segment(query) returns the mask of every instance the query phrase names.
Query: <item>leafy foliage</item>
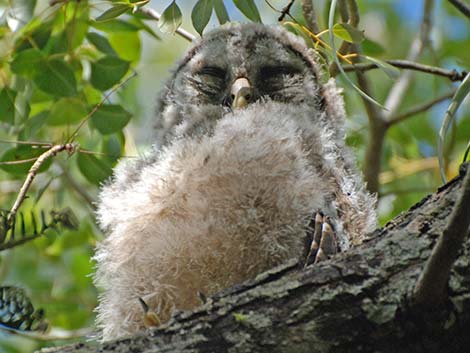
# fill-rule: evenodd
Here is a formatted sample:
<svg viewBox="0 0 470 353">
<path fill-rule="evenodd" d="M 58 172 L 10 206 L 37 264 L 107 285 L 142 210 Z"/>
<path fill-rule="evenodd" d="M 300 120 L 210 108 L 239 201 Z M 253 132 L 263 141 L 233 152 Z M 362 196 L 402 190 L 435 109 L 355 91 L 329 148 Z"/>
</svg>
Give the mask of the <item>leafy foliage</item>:
<svg viewBox="0 0 470 353">
<path fill-rule="evenodd" d="M 207 25 L 210 19 L 212 12 L 213 6 L 211 0 L 198 0 L 192 11 L 191 16 L 192 21 L 193 25 L 197 32 L 201 35 L 204 29 Z"/>
<path fill-rule="evenodd" d="M 176 3 L 176 1 L 172 1 L 172 2 L 164 11 L 161 17 L 159 26 L 162 31 L 170 34 L 175 32 L 182 22 L 182 14 L 180 9 Z"/>
<path fill-rule="evenodd" d="M 40 222 L 38 222 L 37 217 L 34 212 L 31 212 L 30 217 L 30 221 L 32 229 L 28 235 L 24 215 L 20 212 L 19 222 L 16 221 L 17 217 L 11 218 L 8 212 L 0 210 L 0 251 L 12 248 L 37 238 L 46 234 L 49 229 L 59 230 L 59 227 L 72 230 L 78 230 L 79 226 L 77 218 L 71 209 L 68 208 L 58 212 L 53 210 L 50 213 L 49 221 L 48 219 L 47 221 L 44 210 L 40 212 Z M 19 229 L 21 232 L 20 236 L 17 235 Z"/>
</svg>

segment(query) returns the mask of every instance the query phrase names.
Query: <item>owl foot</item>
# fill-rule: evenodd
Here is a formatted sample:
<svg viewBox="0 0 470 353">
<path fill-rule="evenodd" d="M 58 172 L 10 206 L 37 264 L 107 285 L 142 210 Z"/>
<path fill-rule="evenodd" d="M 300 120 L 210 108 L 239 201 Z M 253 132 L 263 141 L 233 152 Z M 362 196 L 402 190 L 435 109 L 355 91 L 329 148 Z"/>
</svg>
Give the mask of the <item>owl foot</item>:
<svg viewBox="0 0 470 353">
<path fill-rule="evenodd" d="M 325 216 L 321 213 L 317 212 L 314 219 L 314 227 L 311 227 L 313 234 L 310 230 L 307 234 L 308 251 L 304 265 L 304 268 L 313 263 L 314 264 L 327 259 L 338 252 L 338 245 L 336 235 L 335 233 L 329 217 Z"/>
<path fill-rule="evenodd" d="M 139 297 L 138 300 L 141 305 L 144 312 L 143 317 L 143 321 L 146 328 L 149 328 L 159 326 L 161 322 L 158 316 L 154 311 L 150 310 L 147 304 L 143 299 Z"/>
</svg>

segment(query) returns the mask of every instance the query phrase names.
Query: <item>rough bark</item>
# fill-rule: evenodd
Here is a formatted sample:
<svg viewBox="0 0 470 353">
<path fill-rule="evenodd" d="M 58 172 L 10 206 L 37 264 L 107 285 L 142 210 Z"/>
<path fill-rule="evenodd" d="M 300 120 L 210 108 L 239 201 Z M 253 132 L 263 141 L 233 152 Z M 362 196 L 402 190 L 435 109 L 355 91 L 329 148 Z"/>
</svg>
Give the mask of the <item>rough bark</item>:
<svg viewBox="0 0 470 353">
<path fill-rule="evenodd" d="M 42 350 L 48 352 L 88 353 L 93 352 L 389 352 L 445 352 L 470 352 L 470 240 L 468 235 L 459 257 L 453 267 L 448 289 L 449 300 L 444 307 L 437 307 L 432 310 L 416 310 L 409 304 L 412 291 L 437 239 L 442 233 L 461 190 L 462 177 L 458 177 L 371 235 L 366 243 L 305 270 L 293 261 L 260 275 L 256 278 L 217 295 L 195 311 L 177 313 L 169 323 L 159 329 L 128 338 L 99 345 L 91 343 Z"/>
</svg>

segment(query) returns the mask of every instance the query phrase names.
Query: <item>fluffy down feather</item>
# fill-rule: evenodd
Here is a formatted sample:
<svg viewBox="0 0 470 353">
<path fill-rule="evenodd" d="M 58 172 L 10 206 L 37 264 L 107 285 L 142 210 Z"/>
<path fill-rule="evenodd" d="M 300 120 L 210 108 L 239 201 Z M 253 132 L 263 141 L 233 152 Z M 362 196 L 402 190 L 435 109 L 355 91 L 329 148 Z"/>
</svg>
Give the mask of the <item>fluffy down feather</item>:
<svg viewBox="0 0 470 353">
<path fill-rule="evenodd" d="M 302 123 L 312 118 L 299 106 L 297 115 L 292 116 L 292 107 L 285 104 L 266 102 L 253 105 L 244 110 L 226 116 L 218 122 L 211 136 L 177 139 L 160 153 L 157 160 L 143 166 L 138 179 L 123 189 L 119 180 L 134 171 L 134 163 L 123 163 L 115 173 L 115 182 L 103 187 L 98 212 L 99 222 L 109 235 L 99 246 L 95 258 L 98 264 L 96 276 L 97 283 L 104 289 L 98 310 L 98 323 L 106 340 L 132 333 L 143 328 L 142 311 L 137 298 L 142 297 L 164 322 L 168 319 L 173 309 L 191 309 L 199 304 L 197 291 L 210 295 L 226 287 L 254 277 L 261 272 L 301 254 L 306 228 L 314 211 L 320 210 L 333 216 L 337 230 L 345 228 L 327 191 L 331 187 L 324 171 L 315 168 L 308 157 L 313 153 L 324 158 L 324 162 L 333 166 L 337 157 L 329 137 L 332 133 L 320 127 L 306 130 Z M 353 179 L 344 185 L 351 213 L 361 214 L 370 207 L 366 203 L 371 201 Z M 362 234 L 374 226 L 372 216 L 370 224 L 364 224 L 357 231 Z M 348 245 L 348 237 L 339 235 L 345 249 Z"/>
</svg>

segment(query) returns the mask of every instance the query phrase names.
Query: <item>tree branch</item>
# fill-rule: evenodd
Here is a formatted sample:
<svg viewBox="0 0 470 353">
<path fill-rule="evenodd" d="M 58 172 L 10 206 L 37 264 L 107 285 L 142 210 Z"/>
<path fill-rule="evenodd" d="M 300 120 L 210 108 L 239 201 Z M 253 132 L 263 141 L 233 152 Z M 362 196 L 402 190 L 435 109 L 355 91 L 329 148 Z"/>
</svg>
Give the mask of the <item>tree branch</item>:
<svg viewBox="0 0 470 353">
<path fill-rule="evenodd" d="M 383 145 L 383 141 L 387 130 L 382 112 L 377 105 L 373 103 L 361 96 L 367 113 L 369 124 L 369 132 L 368 134 L 369 140 L 366 147 L 365 157 L 363 173 L 367 188 L 370 192 L 375 193 L 379 191 L 379 175 L 381 168 L 381 161 Z M 370 96 L 373 96 L 373 94 L 368 80 L 364 73 L 357 72 L 358 85 L 360 89 Z"/>
<path fill-rule="evenodd" d="M 463 181 L 462 193 L 454 208 L 447 226 L 442 233 L 437 242 L 421 274 L 413 292 L 412 303 L 419 308 L 431 308 L 442 307 L 448 299 L 448 295 L 447 290 L 452 266 L 456 260 L 463 243 L 469 232 L 470 218 L 470 167 L 466 165 L 466 175 Z"/>
<path fill-rule="evenodd" d="M 381 109 L 375 104 L 361 95 L 362 100 L 366 111 L 369 123 L 368 128 L 368 142 L 366 148 L 363 172 L 367 188 L 370 192 L 375 193 L 379 191 L 379 184 L 380 162 L 382 153 L 383 141 L 386 132 L 386 128 Z M 375 97 L 366 74 L 356 70 L 358 86 L 367 96 Z M 360 53 L 360 47 L 356 44 L 352 47 L 354 52 Z"/>
<path fill-rule="evenodd" d="M 65 150 L 69 153 L 73 153 L 75 149 L 75 145 L 68 143 L 53 146 L 45 152 L 40 155 L 35 162 L 31 167 L 28 172 L 26 179 L 22 186 L 13 206 L 10 211 L 7 219 L 7 223 L 11 224 L 14 219 L 21 204 L 24 200 L 27 192 L 37 173 L 39 169 L 42 165 L 47 159 L 56 155 L 56 154 Z"/>
<path fill-rule="evenodd" d="M 412 61 L 406 60 L 384 60 L 389 64 L 395 67 L 399 68 L 406 69 L 428 73 L 449 78 L 452 82 L 458 81 L 462 81 L 468 73 L 464 71 L 459 72 L 455 69 L 449 70 L 441 68 L 418 63 Z M 379 68 L 379 66 L 373 63 L 358 63 L 353 65 L 343 66 L 344 71 L 348 72 L 355 71 L 366 71 Z"/>
<path fill-rule="evenodd" d="M 314 9 L 312 0 L 302 0 L 302 8 L 303 14 L 306 24 L 307 27 L 311 32 L 316 34 L 320 32 L 316 16 L 315 9 Z"/>
<path fill-rule="evenodd" d="M 452 91 L 441 96 L 424 103 L 418 105 L 400 114 L 398 114 L 390 118 L 386 123 L 387 128 L 400 122 L 410 117 L 427 110 L 433 106 L 441 102 L 452 98 L 455 92 L 456 91 Z"/>
<path fill-rule="evenodd" d="M 411 77 L 411 71 L 406 71 L 401 76 L 396 83 L 391 89 L 384 105 L 389 110 L 384 112 L 378 111 L 378 107 L 364 100 L 369 119 L 369 142 L 366 149 L 364 168 L 364 176 L 367 183 L 367 188 L 372 192 L 379 192 L 379 175 L 381 167 L 382 151 L 387 130 L 388 122 L 392 116 L 394 116 L 402 101 L 404 95 L 410 83 Z M 411 61 L 415 61 L 420 55 L 428 40 L 429 31 L 431 26 L 430 18 L 433 7 L 433 0 L 426 0 L 425 2 L 423 18 L 419 35 L 413 42 L 408 56 Z M 368 85 L 362 73 L 358 74 L 358 83 L 362 90 L 367 93 L 364 89 L 368 89 Z"/>
<path fill-rule="evenodd" d="M 2 251 L 16 247 L 23 244 L 40 237 L 44 235 L 45 234 L 39 233 L 37 234 L 28 235 L 15 240 L 6 242 L 0 242 L 0 251 Z"/>
<path fill-rule="evenodd" d="M 470 239 L 466 239 L 463 250 L 452 270 L 451 297 L 459 312 L 450 312 L 443 308 L 435 308 L 444 319 L 434 321 L 431 329 L 411 315 L 406 299 L 417 280 L 420 269 L 432 251 L 436 236 L 444 228 L 456 199 L 462 192 L 462 178 L 459 177 L 390 222 L 382 229 L 375 231 L 365 243 L 306 269 L 301 269 L 295 260 L 265 272 L 253 279 L 225 290 L 207 299 L 206 303 L 192 311 L 177 312 L 169 322 L 154 330 L 103 344 L 77 343 L 67 346 L 44 349 L 44 353 L 157 352 L 301 352 L 324 353 L 387 352 L 414 353 L 451 353 L 468 351 L 470 344 L 468 329 L 470 322 L 470 296 L 468 262 L 470 254 Z M 458 320 L 449 320 L 456 315 Z"/>
<path fill-rule="evenodd" d="M 283 21 L 286 15 L 290 15 L 290 10 L 295 1 L 296 0 L 289 0 L 288 4 L 281 10 L 281 13 L 278 19 L 279 22 Z"/>
<path fill-rule="evenodd" d="M 74 131 L 70 136 L 67 142 L 68 143 L 69 143 L 73 142 L 78 135 L 79 130 L 84 126 L 84 125 L 92 116 L 106 101 L 110 96 L 120 88 L 122 87 L 133 78 L 137 76 L 137 74 L 134 70 L 133 73 L 124 80 L 115 86 L 108 92 L 107 92 L 99 103 L 95 105 L 91 111 L 82 119 L 77 127 Z"/>
<path fill-rule="evenodd" d="M 461 13 L 470 18 L 470 6 L 465 4 L 460 0 L 448 0 L 451 4 L 455 6 Z"/>
</svg>

